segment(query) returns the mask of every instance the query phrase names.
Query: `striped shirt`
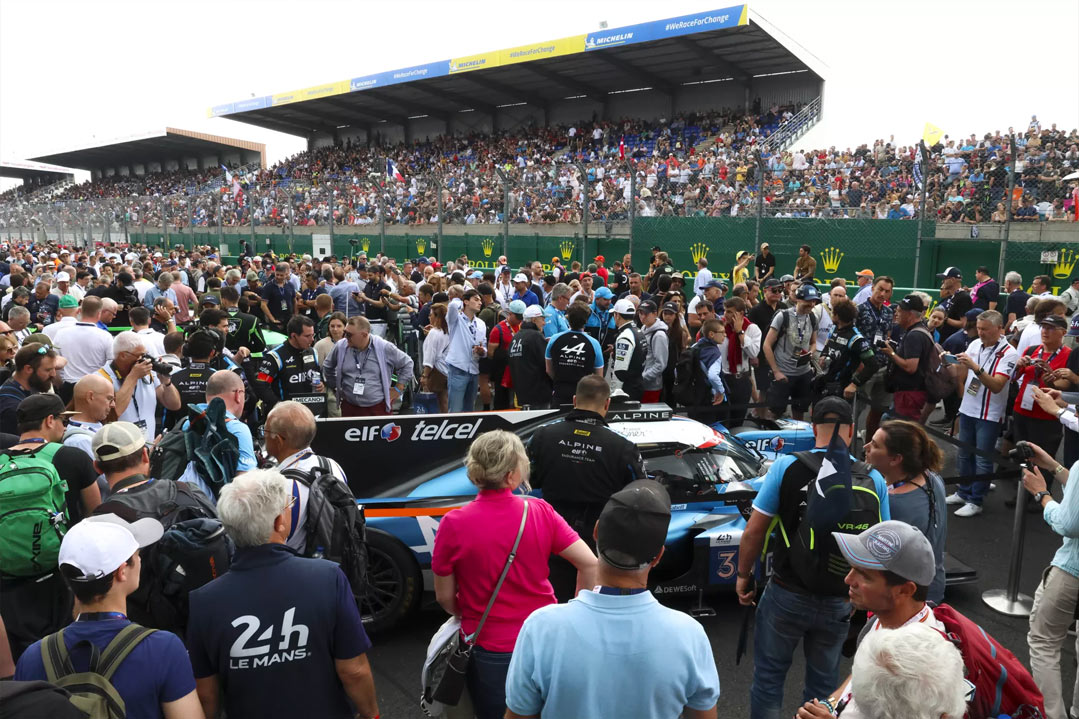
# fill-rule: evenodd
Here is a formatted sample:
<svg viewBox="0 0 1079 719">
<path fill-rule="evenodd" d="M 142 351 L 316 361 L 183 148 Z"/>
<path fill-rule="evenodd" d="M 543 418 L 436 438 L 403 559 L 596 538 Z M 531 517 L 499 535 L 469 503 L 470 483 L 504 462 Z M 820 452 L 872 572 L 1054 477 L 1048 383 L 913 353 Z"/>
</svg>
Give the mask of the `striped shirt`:
<svg viewBox="0 0 1079 719">
<path fill-rule="evenodd" d="M 1006 409 L 1009 392 L 1008 382 L 999 392 L 991 393 L 981 380 L 976 377 L 973 370 L 968 370 L 966 377 L 960 409 L 960 413 L 973 418 L 997 422 L 1001 421 Z M 984 348 L 981 339 L 974 339 L 965 352 L 978 366 L 983 368 L 986 375 L 1012 377 L 1019 354 L 1002 336 L 998 343 Z"/>
</svg>

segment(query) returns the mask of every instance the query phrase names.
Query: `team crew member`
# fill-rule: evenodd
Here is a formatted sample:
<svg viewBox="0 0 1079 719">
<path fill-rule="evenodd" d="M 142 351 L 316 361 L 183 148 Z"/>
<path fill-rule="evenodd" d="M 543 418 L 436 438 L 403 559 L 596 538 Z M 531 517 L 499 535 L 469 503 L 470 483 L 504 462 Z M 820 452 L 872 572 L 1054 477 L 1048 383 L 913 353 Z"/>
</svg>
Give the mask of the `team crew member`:
<svg viewBox="0 0 1079 719">
<path fill-rule="evenodd" d="M 315 340 L 315 328 L 313 320 L 298 314 L 289 320 L 286 327 L 288 340 L 265 353 L 255 378 L 254 389 L 258 397 L 270 409 L 279 401 L 315 395 L 321 400 L 325 390 L 322 380 L 318 360 L 312 346 Z"/>
<path fill-rule="evenodd" d="M 610 403 L 610 390 L 606 381 L 596 375 L 586 375 L 579 380 L 573 397 L 574 409 L 561 421 L 540 428 L 534 433 L 529 448 L 532 486 L 542 489 L 544 497 L 590 547 L 594 549 L 592 530 L 605 504 L 610 496 L 634 480 L 646 478 L 641 456 L 635 444 L 607 428 L 605 419 Z M 551 580 L 560 602 L 573 598 L 576 573 L 571 565 L 553 556 Z"/>
<path fill-rule="evenodd" d="M 231 717 L 307 716 L 331 719 L 373 719 L 379 715 L 373 676 L 366 654 L 371 647 L 347 579 L 338 566 L 326 560 L 301 558 L 285 545 L 291 529 L 293 502 L 289 481 L 276 470 L 256 470 L 241 475 L 222 489 L 218 507 L 219 517 L 238 548 L 228 572 L 190 594 L 190 615 L 187 638 L 199 697 L 206 717 L 217 717 L 220 708 Z"/>
<path fill-rule="evenodd" d="M 613 320 L 615 324 L 613 356 L 607 372 L 607 380 L 613 394 L 619 391 L 633 401 L 640 401 L 643 391 L 641 376 L 646 354 L 645 345 L 642 337 L 634 322 L 636 309 L 631 300 L 623 299 L 615 303 L 612 313 Z"/>
<path fill-rule="evenodd" d="M 255 316 L 247 313 L 241 312 L 238 307 L 239 295 L 238 291 L 232 287 L 226 286 L 221 288 L 220 296 L 221 309 L 228 314 L 228 332 L 226 336 L 225 345 L 229 352 L 238 353 L 242 347 L 246 347 L 253 353 L 259 353 L 264 351 L 267 346 Z"/>
<path fill-rule="evenodd" d="M 413 359 L 385 339 L 371 335 L 369 322 L 363 316 L 354 316 L 348 320 L 343 338 L 336 343 L 323 362 L 323 369 L 326 385 L 335 392 L 341 407 L 342 417 L 390 415 L 392 409 L 392 402 L 400 397 L 403 389 L 413 379 Z"/>
<path fill-rule="evenodd" d="M 296 289 L 288 280 L 290 271 L 288 263 L 280 261 L 275 268 L 274 281 L 263 286 L 260 293 L 262 300 L 262 310 L 267 323 L 276 329 L 283 329 L 290 317 L 294 314 L 296 294 Z"/>
<path fill-rule="evenodd" d="M 570 329 L 550 339 L 546 349 L 545 356 L 547 371 L 553 381 L 552 406 L 558 407 L 564 404 L 570 404 L 579 380 L 588 374 L 602 375 L 604 364 L 603 354 L 598 342 L 591 336 L 582 332 L 591 310 L 584 304 L 578 303 L 570 306 L 566 314 Z"/>
<path fill-rule="evenodd" d="M 186 342 L 184 353 L 189 361 L 187 366 L 173 372 L 171 379 L 181 397 L 181 407 L 175 411 L 166 411 L 163 421 L 163 429 L 172 429 L 181 417 L 186 417 L 188 405 L 204 403 L 207 382 L 216 369 L 212 363 L 217 351 L 218 339 L 212 330 L 204 329 L 192 333 Z"/>
<path fill-rule="evenodd" d="M 113 342 L 114 360 L 98 371 L 112 382 L 116 391 L 115 407 L 118 419 L 131 422 L 141 428 L 150 442 L 156 437 L 155 418 L 158 402 L 171 411 L 179 410 L 181 406 L 180 396 L 169 375 L 162 373 L 153 373 L 151 361 L 143 358 L 146 353 L 141 337 L 130 331 L 124 331 L 117 335 Z"/>
<path fill-rule="evenodd" d="M 545 357 L 547 342 L 542 332 L 545 320 L 542 309 L 537 305 L 531 305 L 524 310 L 522 323 L 510 344 L 508 363 L 517 403 L 522 407 L 527 406 L 533 409 L 543 409 L 548 407 L 552 393 L 551 377 L 547 374 Z"/>
<path fill-rule="evenodd" d="M 875 351 L 870 341 L 862 335 L 854 325 L 858 311 L 854 303 L 845 299 L 834 301 L 831 311 L 833 326 L 820 356 L 821 374 L 814 379 L 814 394 L 841 396 L 852 401 L 858 389 L 870 379 L 878 370 Z"/>
</svg>

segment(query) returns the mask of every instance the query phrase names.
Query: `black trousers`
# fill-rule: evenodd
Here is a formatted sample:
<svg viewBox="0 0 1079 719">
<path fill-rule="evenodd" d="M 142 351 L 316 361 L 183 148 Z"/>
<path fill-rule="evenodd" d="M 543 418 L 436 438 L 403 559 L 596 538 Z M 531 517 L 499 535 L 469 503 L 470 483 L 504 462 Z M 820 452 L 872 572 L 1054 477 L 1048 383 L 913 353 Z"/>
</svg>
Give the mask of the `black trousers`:
<svg viewBox="0 0 1079 719">
<path fill-rule="evenodd" d="M 27 578 L 3 579 L 4 588 L 0 593 L 0 615 L 3 619 L 13 659 L 17 661 L 23 652 L 34 642 L 67 626 L 72 620 L 73 596 L 58 570 L 37 581 Z"/>
<path fill-rule="evenodd" d="M 741 377 L 723 373 L 722 378 L 727 390 L 727 416 L 724 423 L 728 428 L 733 428 L 743 424 L 748 411 L 747 406 L 751 403 L 752 389 L 752 381 L 748 373 Z"/>
</svg>

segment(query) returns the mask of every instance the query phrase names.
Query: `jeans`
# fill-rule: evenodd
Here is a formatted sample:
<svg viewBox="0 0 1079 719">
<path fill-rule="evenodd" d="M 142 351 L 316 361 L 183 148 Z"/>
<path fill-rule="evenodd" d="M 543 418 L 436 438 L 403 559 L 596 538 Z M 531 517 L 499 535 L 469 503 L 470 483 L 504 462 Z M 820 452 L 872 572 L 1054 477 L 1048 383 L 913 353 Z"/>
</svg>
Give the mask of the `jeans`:
<svg viewBox="0 0 1079 719">
<path fill-rule="evenodd" d="M 476 644 L 473 649 L 466 678 L 467 686 L 473 705 L 477 719 L 503 719 L 506 709 L 505 687 L 512 652 L 494 652 L 483 649 Z"/>
<path fill-rule="evenodd" d="M 1061 659 L 1061 650 L 1064 643 L 1069 640 L 1067 632 L 1074 619 L 1074 611 L 1079 593 L 1079 579 L 1056 567 L 1050 566 L 1036 592 L 1029 622 L 1028 643 L 1032 676 L 1043 694 L 1047 719 L 1067 719 L 1068 715 L 1062 694 Z M 1071 706 L 1072 715 L 1079 710 L 1079 678 L 1076 679 Z"/>
<path fill-rule="evenodd" d="M 971 450 L 959 447 L 957 461 L 958 471 L 961 476 L 986 475 L 985 478 L 959 485 L 958 494 L 966 502 L 981 506 L 988 489 L 990 477 L 994 470 L 993 459 L 977 455 Z M 1000 431 L 1000 422 L 975 418 L 961 413 L 959 417 L 959 441 L 973 445 L 981 450 L 993 451 Z"/>
<path fill-rule="evenodd" d="M 756 615 L 754 643 L 754 672 L 751 687 L 750 719 L 780 719 L 782 707 L 784 683 L 799 641 L 802 642 L 806 663 L 805 686 L 801 703 L 829 696 L 839 684 L 839 668 L 842 646 L 849 629 L 850 604 L 847 598 L 799 594 L 788 590 L 771 581 L 760 600 Z"/>
<path fill-rule="evenodd" d="M 454 413 L 474 411 L 476 398 L 478 390 L 478 375 L 471 374 L 460 370 L 452 365 L 448 365 L 448 377 L 449 412 Z"/>
</svg>

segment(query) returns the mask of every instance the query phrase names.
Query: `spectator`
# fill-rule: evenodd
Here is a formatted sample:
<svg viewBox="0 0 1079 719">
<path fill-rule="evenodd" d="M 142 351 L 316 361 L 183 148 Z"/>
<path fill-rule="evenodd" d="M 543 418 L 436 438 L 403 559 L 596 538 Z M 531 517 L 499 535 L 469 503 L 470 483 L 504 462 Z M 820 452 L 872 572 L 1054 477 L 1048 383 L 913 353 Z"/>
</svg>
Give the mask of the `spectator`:
<svg viewBox="0 0 1079 719">
<path fill-rule="evenodd" d="M 139 335 L 146 348 L 148 354 L 156 360 L 164 354 L 164 342 L 165 334 L 154 330 L 150 328 L 151 320 L 150 311 L 143 307 L 132 308 L 129 314 L 132 330 L 135 334 Z M 171 331 L 175 331 L 175 321 L 172 321 Z"/>
<path fill-rule="evenodd" d="M 423 352 L 421 384 L 422 391 L 434 393 L 438 400 L 440 412 L 445 413 L 449 412 L 446 354 L 449 344 L 449 337 L 447 333 L 446 305 L 441 303 L 432 306 L 429 314 L 430 328 L 423 342 Z"/>
<path fill-rule="evenodd" d="M 276 265 L 274 273 L 274 282 L 266 284 L 261 291 L 261 311 L 268 324 L 279 331 L 283 330 L 290 317 L 294 314 L 297 289 L 289 280 L 290 269 L 288 263 L 282 262 Z"/>
<path fill-rule="evenodd" d="M 776 313 L 788 307 L 783 301 L 783 286 L 779 279 L 772 277 L 762 283 L 763 300 L 753 307 L 747 314 L 747 318 L 756 325 L 761 332 L 762 338 L 766 336 Z M 767 392 L 771 382 L 770 368 L 766 361 L 760 361 L 755 370 L 755 383 L 757 391 L 763 395 Z"/>
<path fill-rule="evenodd" d="M 487 347 L 485 342 L 487 338 L 486 325 L 476 316 L 483 305 L 477 290 L 469 289 L 461 297 L 450 300 L 447 310 L 447 320 L 449 343 L 446 354 L 446 363 L 448 371 L 449 412 L 474 411 L 478 387 L 479 359 L 487 355 Z"/>
<path fill-rule="evenodd" d="M 163 336 L 169 333 L 177 330 L 175 317 L 176 313 L 176 307 L 173 301 L 167 297 L 158 297 L 153 304 L 153 313 L 150 318 L 149 328 Z"/>
<path fill-rule="evenodd" d="M 82 450 L 92 461 L 96 459 L 92 447 L 93 438 L 107 420 L 115 405 L 115 392 L 111 383 L 99 374 L 93 373 L 85 376 L 75 384 L 73 394 L 74 412 L 69 416 L 62 440 L 64 445 Z"/>
<path fill-rule="evenodd" d="M 638 315 L 642 326 L 641 340 L 646 352 L 641 378 L 642 388 L 642 402 L 647 403 L 659 402 L 663 386 L 663 376 L 669 361 L 667 326 L 659 317 L 657 305 L 651 300 L 643 300 L 638 307 Z"/>
<path fill-rule="evenodd" d="M 58 355 L 53 349 L 43 344 L 33 342 L 25 344 L 14 356 L 14 371 L 11 376 L 0 388 L 0 432 L 11 434 L 18 434 L 17 408 L 24 399 L 34 394 L 48 392 L 52 389 L 56 374 L 55 366 Z"/>
<path fill-rule="evenodd" d="M 238 550 L 228 573 L 192 592 L 188 642 L 201 705 L 206 717 L 217 717 L 221 708 L 229 717 L 285 715 L 374 719 L 379 713 L 373 677 L 367 654 L 371 646 L 347 580 L 338 566 L 326 560 L 299 558 L 285 545 L 292 527 L 292 505 L 296 502 L 287 479 L 275 470 L 260 470 L 244 473 L 222 489 L 217 512 Z M 277 687 L 283 691 L 266 691 L 267 687 Z"/>
<path fill-rule="evenodd" d="M 1023 327 L 1017 341 L 1016 348 L 1020 356 L 1026 355 L 1029 349 L 1038 345 L 1041 340 L 1041 326 L 1046 317 L 1053 315 L 1057 315 L 1064 319 L 1066 309 L 1063 302 L 1056 298 L 1043 298 L 1033 297 L 1034 308 L 1031 314 L 1032 320 Z"/>
<path fill-rule="evenodd" d="M 160 297 L 164 297 L 170 300 L 174 305 L 178 304 L 177 296 L 172 287 L 174 279 L 171 273 L 163 271 L 157 277 L 156 285 L 148 289 L 143 296 L 142 303 L 144 307 L 152 313 L 154 312 L 154 302 Z"/>
<path fill-rule="evenodd" d="M 239 293 L 233 288 L 227 286 L 220 289 L 221 299 L 221 309 L 228 314 L 229 328 L 225 341 L 226 348 L 234 354 L 239 352 L 243 346 L 253 353 L 260 353 L 264 351 L 266 346 L 262 333 L 255 316 L 238 310 Z"/>
<path fill-rule="evenodd" d="M 959 410 L 959 441 L 966 444 L 957 449 L 957 472 L 964 477 L 981 476 L 976 480 L 965 480 L 947 500 L 948 505 L 959 505 L 954 516 L 969 517 L 981 514 L 984 499 L 994 472 L 993 458 L 973 453 L 971 446 L 988 453 L 994 452 L 1007 409 L 1008 392 L 1019 354 L 1003 338 L 1003 319 L 1000 313 L 993 311 L 984 311 L 976 319 L 978 338 L 968 346 L 967 351 L 958 355 L 958 379 L 962 400 Z"/>
<path fill-rule="evenodd" d="M 774 278 L 775 268 L 775 257 L 770 251 L 770 247 L 769 243 L 765 242 L 760 244 L 759 251 L 754 262 L 755 270 L 755 279 L 763 285 L 769 279 Z"/>
<path fill-rule="evenodd" d="M 751 370 L 758 357 L 761 345 L 761 334 L 759 328 L 746 317 L 747 306 L 743 298 L 733 297 L 724 304 L 723 326 L 725 337 L 721 354 L 721 379 L 727 391 L 728 416 L 727 421 L 729 427 L 737 427 L 743 423 L 752 394 L 752 381 Z"/>
<path fill-rule="evenodd" d="M 543 335 L 543 330 L 545 321 L 542 309 L 536 304 L 525 308 L 521 325 L 510 346 L 508 363 L 517 403 L 523 407 L 527 406 L 532 409 L 544 409 L 549 406 L 553 389 L 551 379 L 547 371 L 545 356 L 547 343 Z"/>
<path fill-rule="evenodd" d="M 630 300 L 623 299 L 616 302 L 612 311 L 615 327 L 613 351 L 607 374 L 607 380 L 611 387 L 611 395 L 621 394 L 633 401 L 640 401 L 643 395 L 642 375 L 646 354 L 646 348 L 642 334 L 637 328 L 635 323 L 636 309 Z"/>
<path fill-rule="evenodd" d="M 574 602 L 537 609 L 524 623 L 511 659 L 506 687 L 507 717 L 544 716 L 682 716 L 695 719 L 715 717 L 720 685 L 709 642 L 701 626 L 681 613 L 658 604 L 647 589 L 649 571 L 662 557 L 670 516 L 670 500 L 663 485 L 646 479 L 631 483 L 609 498 L 592 533 L 599 547 L 598 584 L 592 591 L 582 591 Z M 607 670 L 617 664 L 621 671 Z"/>
<path fill-rule="evenodd" d="M 334 392 L 344 417 L 389 415 L 392 410 L 392 402 L 399 398 L 413 376 L 413 363 L 411 358 L 399 349 L 382 338 L 373 336 L 370 331 L 370 324 L 365 317 L 357 316 L 349 319 L 344 330 L 344 337 L 336 343 L 323 362 L 322 368 L 326 386 Z"/>
<path fill-rule="evenodd" d="M 8 316 L 8 324 L 12 331 L 19 347 L 32 333 L 29 326 L 30 320 L 30 312 L 23 306 L 13 306 Z"/>
<path fill-rule="evenodd" d="M 939 305 L 946 313 L 945 323 L 939 329 L 939 341 L 943 343 L 951 335 L 965 326 L 966 313 L 975 308 L 970 293 L 962 289 L 962 273 L 957 267 L 949 267 L 944 272 L 937 275 L 937 279 L 943 279 L 940 294 L 941 300 Z"/>
<path fill-rule="evenodd" d="M 298 402 L 286 400 L 276 404 L 267 415 L 265 429 L 265 446 L 267 455 L 275 459 L 278 471 L 294 470 L 306 474 L 313 479 L 315 470 L 329 472 L 343 484 L 348 487 L 348 478 L 337 462 L 330 458 L 317 456 L 310 448 L 317 431 L 315 418 L 309 408 Z M 290 479 L 291 493 L 295 500 L 290 531 L 284 544 L 300 553 L 305 553 L 307 540 L 306 527 L 310 481 L 306 483 L 285 475 Z"/>
<path fill-rule="evenodd" d="M 585 323 L 590 315 L 590 309 L 582 303 L 572 304 L 567 313 L 567 318 L 570 329 L 550 339 L 546 346 L 545 356 L 547 372 L 553 381 L 552 406 L 557 407 L 570 404 L 579 380 L 590 373 L 602 376 L 604 361 L 602 349 L 594 338 L 583 331 Z"/>
<path fill-rule="evenodd" d="M 854 305 L 860 306 L 868 300 L 873 291 L 873 287 L 875 283 L 873 270 L 868 269 L 864 269 L 855 273 L 857 277 L 857 284 L 859 288 L 853 299 Z"/>
<path fill-rule="evenodd" d="M 754 670 L 751 688 L 750 717 L 779 717 L 785 678 L 799 641 L 807 658 L 803 701 L 828 696 L 838 684 L 840 653 L 848 632 L 850 609 L 846 584 L 831 571 L 813 572 L 810 567 L 824 567 L 828 562 L 807 562 L 805 548 L 795 539 L 789 547 L 777 542 L 773 576 L 759 600 L 754 643 Z M 772 464 L 757 495 L 740 543 L 736 589 L 741 604 L 748 606 L 755 601 L 754 567 L 774 518 L 778 518 L 787 536 L 792 538 L 806 518 L 800 492 L 789 492 L 785 489 L 806 486 L 817 477 L 818 471 L 791 455 L 781 456 Z M 828 396 L 817 401 L 813 411 L 814 456 L 822 459 L 830 441 L 837 440 L 847 447 L 853 435 L 854 421 L 850 405 L 842 399 Z M 862 496 L 842 522 L 843 524 L 890 520 L 888 489 L 881 474 L 862 465 L 852 468 L 852 481 L 865 490 L 851 493 Z M 822 543 L 814 551 L 834 556 L 835 548 Z M 798 498 L 792 507 L 791 497 Z"/>
<path fill-rule="evenodd" d="M 238 473 L 258 468 L 258 461 L 254 451 L 253 437 L 250 428 L 244 423 L 236 420 L 242 415 L 245 398 L 244 382 L 238 374 L 230 370 L 216 370 L 206 383 L 205 402 L 193 405 L 199 412 L 204 411 L 209 403 L 218 397 L 223 400 L 226 411 L 226 430 L 236 439 L 238 452 L 238 464 L 235 470 Z M 205 496 L 213 500 L 217 498 L 221 487 L 211 487 L 206 478 L 201 475 L 195 461 L 190 460 L 180 480 L 199 488 Z M 190 419 L 186 419 L 180 426 L 182 431 L 187 432 L 190 425 Z"/>
<path fill-rule="evenodd" d="M 844 298 L 834 300 L 830 313 L 834 324 L 820 356 L 821 374 L 816 377 L 813 384 L 815 394 L 841 396 L 849 401 L 853 400 L 859 388 L 865 385 L 877 372 L 876 354 L 872 345 L 854 326 L 858 311 L 854 303 Z"/>
<path fill-rule="evenodd" d="M 532 289 L 532 282 L 528 275 L 523 273 L 519 273 L 513 278 L 514 292 L 510 300 L 521 300 L 528 306 L 540 304 L 538 296 Z"/>
<path fill-rule="evenodd" d="M 77 672 L 89 663 L 88 653 L 78 645 L 88 641 L 99 652 L 106 653 L 114 641 L 129 641 L 134 645 L 113 672 L 110 681 L 123 701 L 127 717 L 167 716 L 171 719 L 200 719 L 203 713 L 199 707 L 189 658 L 182 642 L 170 632 L 144 630 L 126 618 L 127 597 L 139 587 L 140 550 L 153 544 L 162 537 L 162 526 L 154 520 L 143 520 L 130 524 L 121 519 L 86 521 L 72 528 L 63 539 L 59 559 L 61 572 L 75 596 L 75 613 L 79 619 L 61 631 L 33 645 L 18 662 L 15 678 L 19 680 L 45 680 L 54 676 L 55 666 L 47 672 L 44 658 L 52 652 L 42 648 L 63 646 L 71 655 L 71 664 Z"/>
<path fill-rule="evenodd" d="M 150 359 L 145 358 L 146 350 L 142 338 L 133 332 L 124 330 L 113 339 L 113 360 L 97 371 L 112 382 L 116 393 L 115 408 L 118 419 L 130 422 L 142 429 L 148 441 L 152 441 L 156 435 L 156 415 L 158 403 L 170 411 L 180 410 L 180 396 L 168 373 L 153 372 Z"/>
<path fill-rule="evenodd" d="M 793 279 L 797 282 L 813 281 L 816 268 L 816 260 L 812 257 L 810 245 L 802 245 L 799 249 L 799 254 L 795 266 L 794 275 Z"/>
<path fill-rule="evenodd" d="M 73 326 L 76 322 L 76 316 L 79 306 L 78 301 L 72 295 L 65 295 L 59 298 L 58 307 L 55 321 L 44 328 L 43 333 L 48 336 L 51 340 L 55 340 L 57 333 L 61 330 Z"/>
<path fill-rule="evenodd" d="M 817 326 L 816 318 L 812 311 L 815 304 L 821 301 L 821 295 L 813 284 L 805 284 L 797 288 L 796 306 L 776 313 L 764 341 L 764 355 L 772 372 L 767 397 L 768 408 L 775 418 L 784 414 L 789 401 L 794 419 L 801 420 L 810 403 L 813 368 L 810 361 L 815 345 Z"/>
<path fill-rule="evenodd" d="M 176 297 L 175 303 L 176 309 L 176 321 L 182 324 L 185 324 L 193 320 L 192 308 L 198 306 L 198 298 L 192 289 L 182 281 L 183 274 L 177 270 L 172 272 L 173 281 L 171 288 Z"/>
<path fill-rule="evenodd" d="M 883 476 L 889 487 L 889 502 L 891 516 L 919 529 L 932 545 L 936 567 L 935 573 L 929 588 L 928 600 L 938 605 L 943 601 L 945 586 L 944 550 L 947 536 L 947 522 L 945 504 L 946 493 L 939 474 L 942 462 L 941 451 L 921 426 L 912 422 L 894 420 L 884 422 L 865 446 L 866 461 Z"/>
<path fill-rule="evenodd" d="M 494 385 L 494 410 L 504 410 L 513 408 L 513 387 L 508 365 L 509 351 L 513 338 L 519 330 L 526 308 L 522 301 L 512 301 L 504 311 L 505 318 L 494 325 L 488 336 L 487 357 L 490 362 L 490 380 Z M 482 287 L 488 287 L 485 283 Z"/>
<path fill-rule="evenodd" d="M 904 333 L 897 347 L 893 348 L 891 344 L 886 344 L 882 351 L 889 362 L 886 369 L 888 386 L 894 388 L 892 412 L 898 418 L 920 421 L 922 412 L 928 400 L 924 376 L 928 370 L 930 353 L 935 351 L 932 336 L 924 322 L 926 306 L 919 295 L 909 294 L 900 302 L 895 312 L 895 322 Z"/>
<path fill-rule="evenodd" d="M 447 613 L 460 617 L 462 636 L 471 638 L 473 648 L 466 681 L 478 719 L 502 719 L 506 709 L 505 694 L 507 671 L 518 634 L 525 619 L 537 608 L 555 603 L 555 597 L 547 578 L 549 557 L 557 553 L 578 568 L 577 591 L 594 586 L 596 559 L 586 544 L 544 500 L 526 500 L 514 492 L 520 487 L 528 488 L 529 461 L 520 438 L 508 432 L 497 430 L 480 435 L 469 447 L 466 466 L 469 479 L 480 489 L 475 500 L 443 518 L 436 537 L 432 558 L 436 598 Z M 492 598 L 491 592 L 519 533 L 521 537 L 512 572 L 507 574 L 478 636 L 474 635 L 480 618 Z"/>
<path fill-rule="evenodd" d="M 694 294 L 699 298 L 703 297 L 703 289 L 708 283 L 712 281 L 713 276 L 710 270 L 708 270 L 708 262 L 707 258 L 702 256 L 698 261 L 697 266 L 698 270 L 694 278 Z"/>
<path fill-rule="evenodd" d="M 80 319 L 74 326 L 57 333 L 53 342 L 60 350 L 67 361 L 61 373 L 65 383 L 76 383 L 83 377 L 95 372 L 106 364 L 111 357 L 113 341 L 109 332 L 98 327 L 102 309 L 102 298 L 89 296 L 83 300 Z"/>
<path fill-rule="evenodd" d="M 27 302 L 26 307 L 30 313 L 35 323 L 44 327 L 54 323 L 59 309 L 59 297 L 50 293 L 50 286 L 48 282 L 38 282 L 32 295 Z"/>
</svg>

